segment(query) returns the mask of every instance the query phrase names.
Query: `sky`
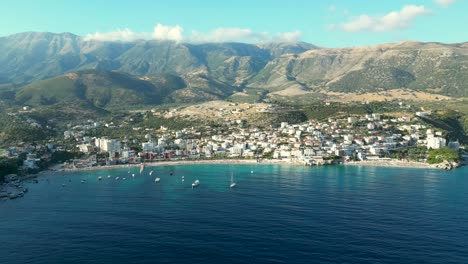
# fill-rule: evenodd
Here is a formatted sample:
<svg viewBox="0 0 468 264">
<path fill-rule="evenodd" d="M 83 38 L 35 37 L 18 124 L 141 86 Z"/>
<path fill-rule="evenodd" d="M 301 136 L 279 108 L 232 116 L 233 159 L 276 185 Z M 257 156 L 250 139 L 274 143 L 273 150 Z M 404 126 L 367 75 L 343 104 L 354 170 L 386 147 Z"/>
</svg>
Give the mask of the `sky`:
<svg viewBox="0 0 468 264">
<path fill-rule="evenodd" d="M 130 0 L 0 0 L 0 37 L 28 31 L 60 33 L 69 32 L 82 36 L 90 40 L 115 41 L 132 41 L 136 39 L 154 39 L 196 43 L 207 42 L 247 42 L 252 43 L 278 41 L 302 41 L 325 47 L 342 47 L 370 45 L 411 40 L 416 41 L 453 43 L 468 41 L 468 0 L 280 0 Z"/>
</svg>

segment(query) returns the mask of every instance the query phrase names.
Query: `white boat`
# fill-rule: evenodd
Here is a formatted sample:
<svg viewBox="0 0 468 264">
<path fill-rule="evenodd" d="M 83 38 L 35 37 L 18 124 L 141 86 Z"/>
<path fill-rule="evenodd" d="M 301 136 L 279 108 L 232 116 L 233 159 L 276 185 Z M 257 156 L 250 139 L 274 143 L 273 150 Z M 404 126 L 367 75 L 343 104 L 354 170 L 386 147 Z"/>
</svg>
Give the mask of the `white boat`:
<svg viewBox="0 0 468 264">
<path fill-rule="evenodd" d="M 140 166 L 140 174 L 142 174 L 142 172 L 143 172 L 145 168 L 145 164 L 142 163 Z"/>
<path fill-rule="evenodd" d="M 150 177 L 152 174 L 153 174 L 153 170 L 149 172 Z"/>
<path fill-rule="evenodd" d="M 195 180 L 192 184 L 192 188 L 199 186 L 200 184 L 199 180 Z"/>
<path fill-rule="evenodd" d="M 124 180 L 126 180 L 125 176 L 123 179 Z"/>
<path fill-rule="evenodd" d="M 234 188 L 236 185 L 236 184 L 233 179 L 233 174 L 231 174 L 231 177 L 230 188 Z"/>
<path fill-rule="evenodd" d="M 100 182 L 102 180 L 102 176 L 99 176 L 98 179 Z"/>
<path fill-rule="evenodd" d="M 110 174 L 109 176 L 108 174 L 107 178 L 111 178 Z"/>
<path fill-rule="evenodd" d="M 132 177 L 135 177 L 135 174 L 132 174 Z"/>
<path fill-rule="evenodd" d="M 160 182 L 160 178 L 155 178 L 155 182 L 157 183 Z"/>
<path fill-rule="evenodd" d="M 116 177 L 115 180 L 119 180 L 119 177 Z"/>
</svg>

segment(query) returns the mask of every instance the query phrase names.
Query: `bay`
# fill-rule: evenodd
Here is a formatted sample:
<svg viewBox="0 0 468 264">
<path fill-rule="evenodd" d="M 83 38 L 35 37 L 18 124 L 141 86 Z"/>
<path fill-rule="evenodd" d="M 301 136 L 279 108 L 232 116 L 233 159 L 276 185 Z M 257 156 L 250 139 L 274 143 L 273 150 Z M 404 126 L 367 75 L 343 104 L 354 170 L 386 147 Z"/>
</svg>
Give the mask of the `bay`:
<svg viewBox="0 0 468 264">
<path fill-rule="evenodd" d="M 279 165 L 186 165 L 147 167 L 140 176 L 139 168 L 102 170 L 64 173 L 51 173 L 40 177 L 38 184 L 26 184 L 30 190 L 23 198 L 0 203 L 0 263 L 468 263 L 468 171 L 467 167 L 448 172 L 430 169 L 344 166 L 310 167 Z M 228 188 L 232 174 L 237 184 L 236 188 Z M 191 183 L 198 179 L 201 184 L 192 190 Z M 158 183 L 154 182 L 156 177 L 162 180 Z"/>
</svg>

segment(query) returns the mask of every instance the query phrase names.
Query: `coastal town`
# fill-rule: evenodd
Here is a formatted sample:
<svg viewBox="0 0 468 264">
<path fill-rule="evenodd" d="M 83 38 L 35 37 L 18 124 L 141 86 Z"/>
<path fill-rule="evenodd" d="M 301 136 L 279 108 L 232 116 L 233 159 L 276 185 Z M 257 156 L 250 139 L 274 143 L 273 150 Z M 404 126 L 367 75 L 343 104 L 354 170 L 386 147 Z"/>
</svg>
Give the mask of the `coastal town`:
<svg viewBox="0 0 468 264">
<path fill-rule="evenodd" d="M 91 137 L 92 131 L 98 129 L 111 132 L 115 128 L 124 125 L 116 122 L 107 123 L 97 120 L 88 120 L 84 123 L 71 125 L 63 134 L 63 146 L 53 140 L 43 145 L 24 144 L 20 146 L 12 146 L 0 152 L 4 158 L 14 158 L 23 157 L 22 170 L 36 172 L 44 168 L 44 164 L 59 163 L 58 168 L 66 170 L 126 164 L 135 164 L 165 161 L 234 159 L 253 160 L 257 162 L 274 161 L 306 165 L 349 164 L 370 164 L 427 167 L 428 151 L 447 148 L 458 153 L 463 148 L 458 141 L 447 141 L 442 131 L 435 130 L 422 123 L 419 117 L 431 115 L 431 111 L 417 112 L 412 115 L 392 116 L 379 113 L 351 116 L 336 119 L 330 118 L 325 121 L 311 121 L 295 124 L 284 122 L 260 128 L 248 124 L 248 120 L 236 118 L 237 114 L 248 109 L 259 112 L 274 111 L 274 107 L 270 105 L 255 108 L 255 104 L 244 104 L 226 103 L 226 107 L 217 109 L 220 121 L 216 126 L 208 125 L 173 130 L 163 126 L 155 129 L 143 127 L 131 127 L 132 134 L 144 135 L 144 140 L 138 140 L 131 137 L 130 133 L 122 138 L 100 137 Z M 171 109 L 164 112 L 152 111 L 140 111 L 140 115 L 162 115 L 177 116 L 179 109 Z M 460 165 L 454 162 L 446 162 L 441 168 L 451 169 Z M 55 153 L 70 154 L 61 159 L 53 158 Z M 32 120 L 32 125 L 39 125 Z"/>
</svg>

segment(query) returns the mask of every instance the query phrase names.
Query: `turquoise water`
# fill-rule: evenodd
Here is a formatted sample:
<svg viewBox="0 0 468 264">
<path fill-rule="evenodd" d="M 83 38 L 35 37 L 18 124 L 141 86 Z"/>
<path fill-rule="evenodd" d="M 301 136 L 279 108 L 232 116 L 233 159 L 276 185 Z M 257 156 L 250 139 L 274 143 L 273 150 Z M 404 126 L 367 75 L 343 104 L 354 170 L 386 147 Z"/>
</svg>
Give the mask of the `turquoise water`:
<svg viewBox="0 0 468 264">
<path fill-rule="evenodd" d="M 448 172 L 436 170 L 344 166 L 314 167 L 275 165 L 188 165 L 180 166 L 148 167 L 141 176 L 136 168 L 108 170 L 52 174 L 39 178 L 39 184 L 28 184 L 30 191 L 24 198 L 0 203 L 0 263 L 271 263 L 468 263 L 468 168 L 463 168 Z M 232 173 L 237 184 L 235 189 L 228 188 Z M 192 190 L 191 182 L 200 179 L 200 186 Z M 162 178 L 160 183 L 153 182 L 156 177 Z M 154 170 L 154 175 L 148 176 L 149 170 Z"/>
</svg>

